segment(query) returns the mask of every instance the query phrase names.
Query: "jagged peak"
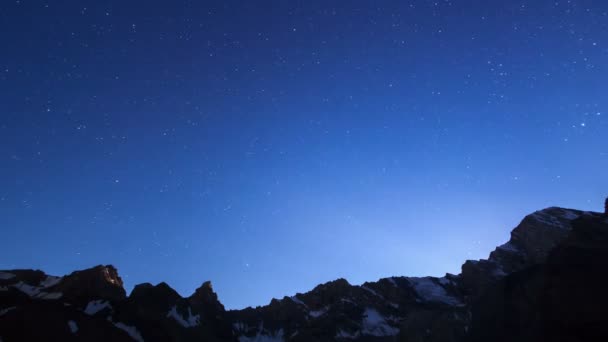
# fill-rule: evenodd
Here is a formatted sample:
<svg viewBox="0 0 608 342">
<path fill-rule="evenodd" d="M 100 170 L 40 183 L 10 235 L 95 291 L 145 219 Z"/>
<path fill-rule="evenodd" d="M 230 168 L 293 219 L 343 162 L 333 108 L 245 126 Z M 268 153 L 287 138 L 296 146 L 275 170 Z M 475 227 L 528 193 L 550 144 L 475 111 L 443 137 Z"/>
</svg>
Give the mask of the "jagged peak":
<svg viewBox="0 0 608 342">
<path fill-rule="evenodd" d="M 525 216 L 519 224 L 512 230 L 510 239 L 490 253 L 489 259 L 475 260 L 467 260 L 462 266 L 462 279 L 468 288 L 483 288 L 487 283 L 533 264 L 543 263 L 552 249 L 568 237 L 574 226 L 574 222 L 582 217 L 602 217 L 601 213 L 592 212 L 554 206 L 537 211 Z"/>
<path fill-rule="evenodd" d="M 144 283 L 136 285 L 128 298 L 134 299 L 145 298 L 152 296 L 158 296 L 166 298 L 170 301 L 174 301 L 178 299 L 182 298 L 176 291 L 165 282 L 161 282 L 156 285 L 152 285 L 151 283 Z"/>
<path fill-rule="evenodd" d="M 58 286 L 61 291 L 76 297 L 83 297 L 95 296 L 102 298 L 113 300 L 118 300 L 126 298 L 126 291 L 124 290 L 122 278 L 120 277 L 116 268 L 112 265 L 98 265 L 88 269 L 73 272 L 62 279 Z"/>
<path fill-rule="evenodd" d="M 48 275 L 40 270 L 16 269 L 11 270 L 5 270 L 0 273 L 0 284 L 4 282 L 11 283 L 17 281 L 21 281 L 27 284 L 32 285 L 39 285 Z"/>
<path fill-rule="evenodd" d="M 204 308 L 205 311 L 219 313 L 226 311 L 223 305 L 219 300 L 217 294 L 214 292 L 211 281 L 204 281 L 200 287 L 196 289 L 194 293 L 189 297 L 187 299 L 190 304 L 194 307 L 200 308 Z"/>
<path fill-rule="evenodd" d="M 598 217 L 604 220 L 605 214 L 553 206 L 536 211 L 526 216 L 512 231 L 510 240 L 497 247 L 486 260 L 469 260 L 463 264 L 462 273 L 458 275 L 447 274 L 443 278 L 427 277 L 394 277 L 382 278 L 375 282 L 367 282 L 359 286 L 352 285 L 343 277 L 318 285 L 309 292 L 282 299 L 312 309 L 322 309 L 328 305 L 348 301 L 362 293 L 366 301 L 380 302 L 389 300 L 391 294 L 402 294 L 414 289 L 418 299 L 460 305 L 460 299 L 457 293 L 462 286 L 471 289 L 482 287 L 487 283 L 531 264 L 544 262 L 548 252 L 565 239 L 581 217 L 593 220 Z M 0 272 L 0 285 L 10 285 L 19 282 L 38 288 L 45 296 L 52 291 L 62 292 L 73 298 L 73 296 L 104 300 L 120 299 L 124 297 L 123 282 L 114 265 L 98 265 L 87 269 L 74 272 L 64 277 L 47 276 L 44 272 L 31 270 L 9 270 Z M 225 310 L 213 288 L 211 281 L 204 281 L 184 303 L 191 306 L 195 313 L 206 311 L 217 313 Z M 162 282 L 156 285 L 145 283 L 135 286 L 129 298 L 154 296 L 165 298 L 172 305 L 183 298 L 166 283 Z M 270 305 L 275 305 L 282 301 L 273 299 Z"/>
<path fill-rule="evenodd" d="M 210 298 L 217 299 L 217 294 L 213 291 L 213 287 L 211 281 L 204 281 L 201 286 L 196 289 L 194 293 L 189 297 L 191 298 Z"/>
<path fill-rule="evenodd" d="M 100 265 L 62 277 L 49 276 L 40 271 L 24 270 L 0 271 L 0 290 L 15 293 L 18 300 L 27 300 L 23 293 L 39 303 L 43 300 L 63 301 L 68 310 L 79 310 L 93 319 L 102 319 L 130 329 L 143 328 L 125 323 L 154 322 L 142 331 L 144 335 L 150 326 L 169 319 L 171 329 L 181 327 L 194 334 L 205 329 L 221 332 L 226 340 L 236 336 L 242 341 L 266 338 L 279 340 L 326 329 L 332 337 L 345 339 L 370 336 L 386 337 L 401 333 L 407 336 L 408 325 L 424 324 L 425 319 L 449 319 L 448 323 L 456 321 L 468 323 L 471 305 L 503 278 L 532 265 L 546 263 L 556 251 L 568 248 L 567 242 L 578 233 L 582 236 L 575 240 L 578 249 L 585 237 L 596 243 L 599 236 L 594 227 L 606 228 L 607 216 L 603 214 L 557 207 L 549 207 L 527 215 L 512 232 L 509 241 L 497 247 L 487 259 L 465 261 L 460 275 L 447 274 L 442 277 L 413 277 L 393 276 L 353 286 L 346 279 L 341 278 L 318 285 L 310 291 L 281 299 L 273 299 L 268 306 L 226 312 L 210 281 L 203 282 L 189 298 L 183 298 L 165 282 L 154 285 L 147 283 L 137 285 L 125 301 L 122 279 L 113 265 Z M 450 315 L 429 317 L 429 312 L 444 312 Z M 409 318 L 422 319 L 423 324 Z M 594 234 L 586 234 L 586 227 Z M 140 321 L 128 320 L 135 316 Z M 301 341 L 309 336 L 301 335 Z M 590 246 L 590 242 L 585 241 L 585 246 Z"/>
<path fill-rule="evenodd" d="M 93 277 L 98 280 L 101 280 L 105 282 L 119 287 L 123 287 L 123 283 L 122 279 L 119 275 L 117 269 L 112 265 L 99 265 L 83 270 L 73 272 L 66 277 L 75 277 L 88 276 Z"/>
<path fill-rule="evenodd" d="M 316 291 L 329 289 L 342 288 L 349 287 L 352 285 L 344 278 L 339 278 L 334 280 L 333 280 L 316 286 L 313 290 L 313 292 Z"/>
<path fill-rule="evenodd" d="M 201 284 L 200 289 L 203 289 L 207 291 L 214 292 L 213 289 L 212 282 L 208 280 L 209 281 L 204 281 L 202 285 Z"/>
<path fill-rule="evenodd" d="M 499 264 L 505 257 L 510 258 L 514 255 L 524 258 L 532 258 L 536 262 L 541 262 L 543 257 L 549 249 L 557 243 L 565 238 L 572 229 L 574 221 L 584 216 L 589 217 L 600 216 L 603 214 L 587 211 L 554 206 L 539 210 L 525 216 L 520 223 L 511 232 L 511 237 L 508 241 L 501 245 L 497 246 L 488 259 Z"/>
</svg>

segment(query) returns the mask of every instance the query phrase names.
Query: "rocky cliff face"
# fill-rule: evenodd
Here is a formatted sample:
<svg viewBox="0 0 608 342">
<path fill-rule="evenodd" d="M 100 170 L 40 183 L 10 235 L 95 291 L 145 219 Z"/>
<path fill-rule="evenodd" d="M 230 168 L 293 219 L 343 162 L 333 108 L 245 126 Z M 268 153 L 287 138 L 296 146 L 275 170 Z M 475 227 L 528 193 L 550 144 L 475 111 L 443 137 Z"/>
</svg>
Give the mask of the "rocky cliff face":
<svg viewBox="0 0 608 342">
<path fill-rule="evenodd" d="M 361 341 L 537 341 L 541 340 L 574 341 L 608 340 L 608 320 L 603 312 L 608 305 L 608 296 L 602 288 L 608 279 L 608 217 L 601 214 L 561 208 L 550 208 L 530 214 L 512 231 L 510 240 L 493 251 L 487 260 L 465 261 L 459 275 L 447 274 L 443 277 L 394 277 L 352 286 L 343 278 L 320 285 L 309 292 L 271 301 L 269 305 L 226 312 L 209 283 L 205 282 L 191 297 L 183 298 L 165 283 L 138 285 L 127 298 L 120 278 L 113 266 L 99 266 L 62 277 L 49 276 L 40 271 L 12 270 L 0 272 L 0 337 L 3 342 L 56 340 L 107 341 Z"/>
</svg>

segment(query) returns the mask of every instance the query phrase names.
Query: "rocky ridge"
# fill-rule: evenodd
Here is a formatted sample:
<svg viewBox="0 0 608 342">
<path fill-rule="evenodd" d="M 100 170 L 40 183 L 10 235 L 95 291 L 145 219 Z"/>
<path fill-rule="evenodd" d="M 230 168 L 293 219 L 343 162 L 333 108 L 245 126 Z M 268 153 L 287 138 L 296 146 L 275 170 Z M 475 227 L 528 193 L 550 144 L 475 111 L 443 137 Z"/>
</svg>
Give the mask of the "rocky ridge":
<svg viewBox="0 0 608 342">
<path fill-rule="evenodd" d="M 578 288 L 582 294 L 603 278 L 608 265 L 608 219 L 603 214 L 553 207 L 530 214 L 512 231 L 510 240 L 492 251 L 488 259 L 464 262 L 460 275 L 447 274 L 443 277 L 392 277 L 353 286 L 343 278 L 319 285 L 309 292 L 273 300 L 266 306 L 226 312 L 209 283 L 205 282 L 191 297 L 183 298 L 167 284 L 140 284 L 127 296 L 117 272 L 113 266 L 99 266 L 60 277 L 50 276 L 40 271 L 26 270 L 9 270 L 0 272 L 0 337 L 3 342 L 39 340 L 124 341 L 382 341 L 423 341 L 542 340 L 555 329 L 567 329 L 555 338 L 571 335 L 571 340 L 577 340 L 577 334 L 571 327 L 584 325 L 588 334 L 601 334 L 606 321 L 596 306 L 608 304 L 604 294 L 593 300 L 578 294 L 580 301 L 567 299 L 572 296 L 569 289 Z M 555 317 L 554 312 L 562 312 L 568 321 Z M 575 275 L 579 278 L 575 282 L 569 277 Z M 558 328 L 555 322 L 562 322 L 563 327 Z M 567 303 L 565 308 L 555 303 Z"/>
</svg>

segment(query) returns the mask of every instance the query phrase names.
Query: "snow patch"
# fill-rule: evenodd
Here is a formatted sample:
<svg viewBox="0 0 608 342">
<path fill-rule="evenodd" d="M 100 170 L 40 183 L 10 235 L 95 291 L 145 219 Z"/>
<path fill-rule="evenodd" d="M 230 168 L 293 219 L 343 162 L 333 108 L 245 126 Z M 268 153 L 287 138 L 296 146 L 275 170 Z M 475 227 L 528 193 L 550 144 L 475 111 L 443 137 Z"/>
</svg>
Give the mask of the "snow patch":
<svg viewBox="0 0 608 342">
<path fill-rule="evenodd" d="M 417 294 L 420 299 L 427 301 L 434 302 L 438 302 L 446 304 L 455 306 L 462 305 L 461 301 L 454 297 L 447 294 L 444 288 L 440 285 L 433 281 L 432 277 L 427 277 L 419 278 L 413 277 L 408 279 L 412 285 Z"/>
<path fill-rule="evenodd" d="M 296 297 L 298 296 L 293 296 L 289 297 L 291 300 L 297 304 L 299 304 L 303 306 L 307 307 L 307 306 L 303 301 L 298 298 Z"/>
<path fill-rule="evenodd" d="M 12 286 L 17 289 L 31 297 L 33 297 L 39 294 L 40 293 L 40 289 L 36 287 L 32 286 L 21 281 L 17 283 Z"/>
<path fill-rule="evenodd" d="M 561 217 L 568 220 L 574 220 L 578 218 L 579 218 L 579 214 L 576 213 L 572 211 L 568 210 L 563 210 L 563 215 L 562 213 Z"/>
<path fill-rule="evenodd" d="M 186 328 L 194 327 L 200 324 L 200 315 L 192 315 L 190 306 L 189 308 L 188 306 L 188 315 L 185 319 L 177 310 L 177 306 L 173 306 L 171 310 L 168 312 L 167 317 L 170 317 L 174 319 L 181 325 Z"/>
<path fill-rule="evenodd" d="M 358 331 L 351 333 L 348 332 L 343 330 L 339 330 L 335 336 L 335 338 L 350 339 L 355 339 L 359 337 L 360 336 L 360 332 Z"/>
<path fill-rule="evenodd" d="M 12 310 L 16 309 L 16 307 L 14 306 L 12 307 L 8 307 L 4 309 L 0 310 L 0 316 L 2 316 L 11 311 Z"/>
<path fill-rule="evenodd" d="M 40 284 L 41 287 L 46 288 L 51 287 L 58 284 L 62 279 L 62 277 L 52 276 L 47 276 L 45 280 L 43 280 Z"/>
<path fill-rule="evenodd" d="M 90 315 L 94 315 L 102 310 L 106 308 L 112 308 L 110 304 L 107 301 L 103 300 L 95 300 L 88 303 L 84 311 L 86 314 Z"/>
<path fill-rule="evenodd" d="M 389 325 L 386 320 L 379 312 L 372 308 L 366 308 L 364 313 L 362 325 L 363 325 L 362 333 L 367 335 L 378 336 L 394 336 L 399 333 L 399 329 Z"/>
<path fill-rule="evenodd" d="M 277 332 L 266 334 L 264 334 L 260 332 L 255 336 L 252 337 L 242 336 L 239 337 L 239 342 L 283 342 L 284 340 L 283 334 L 284 335 L 283 329 L 279 329 Z"/>
<path fill-rule="evenodd" d="M 314 318 L 317 318 L 327 313 L 328 309 L 328 307 L 325 307 L 319 310 L 309 312 L 309 315 Z"/>
<path fill-rule="evenodd" d="M 126 324 L 119 322 L 115 322 L 117 323 L 113 323 L 116 327 L 124 331 L 132 338 L 136 341 L 139 342 L 144 342 L 143 338 L 139 332 L 135 327 L 126 325 Z"/>
<path fill-rule="evenodd" d="M 377 293 L 377 292 L 370 288 L 366 286 L 361 286 L 361 288 L 365 290 L 378 297 L 383 298 L 382 296 Z"/>
<path fill-rule="evenodd" d="M 398 287 L 398 286 L 394 278 L 395 277 L 389 277 L 391 278 L 386 278 L 394 287 Z"/>
<path fill-rule="evenodd" d="M 248 325 L 242 322 L 236 322 L 234 323 L 233 324 L 233 329 L 238 333 L 243 333 L 247 331 L 248 329 Z"/>
<path fill-rule="evenodd" d="M 15 288 L 31 297 L 31 298 L 49 300 L 58 299 L 62 297 L 63 294 L 58 292 L 49 293 L 41 291 L 42 288 L 30 285 L 21 281 L 12 285 Z"/>
<path fill-rule="evenodd" d="M 545 210 L 537 211 L 528 216 L 539 222 L 544 224 L 562 229 L 571 229 L 570 221 L 576 219 L 580 216 L 573 211 L 565 209 L 557 208 L 553 208 L 550 210 Z"/>
<path fill-rule="evenodd" d="M 5 280 L 14 278 L 17 275 L 7 272 L 0 272 L 0 280 Z"/>
<path fill-rule="evenodd" d="M 77 333 L 78 331 L 78 327 L 75 321 L 71 320 L 70 319 L 67 323 L 70 330 L 73 334 Z"/>
<path fill-rule="evenodd" d="M 356 302 L 351 299 L 347 298 L 341 298 L 340 301 L 342 302 L 356 305 Z"/>
<path fill-rule="evenodd" d="M 47 300 L 55 300 L 60 298 L 64 295 L 62 293 L 58 292 L 47 293 L 45 292 L 41 292 L 40 294 L 35 297 L 37 298 Z"/>
</svg>

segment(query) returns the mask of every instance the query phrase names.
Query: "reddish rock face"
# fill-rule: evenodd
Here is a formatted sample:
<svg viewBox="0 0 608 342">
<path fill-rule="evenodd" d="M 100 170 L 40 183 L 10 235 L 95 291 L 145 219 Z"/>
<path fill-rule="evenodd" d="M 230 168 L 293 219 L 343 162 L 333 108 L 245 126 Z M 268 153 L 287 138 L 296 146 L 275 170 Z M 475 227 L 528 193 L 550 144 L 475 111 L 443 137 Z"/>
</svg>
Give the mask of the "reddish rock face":
<svg viewBox="0 0 608 342">
<path fill-rule="evenodd" d="M 64 293 L 66 296 L 74 298 L 84 298 L 89 299 L 102 298 L 112 300 L 122 300 L 126 298 L 126 293 L 123 287 L 123 282 L 116 269 L 111 265 L 100 265 L 89 269 L 75 272 L 65 277 L 58 286 L 57 290 Z"/>
</svg>

